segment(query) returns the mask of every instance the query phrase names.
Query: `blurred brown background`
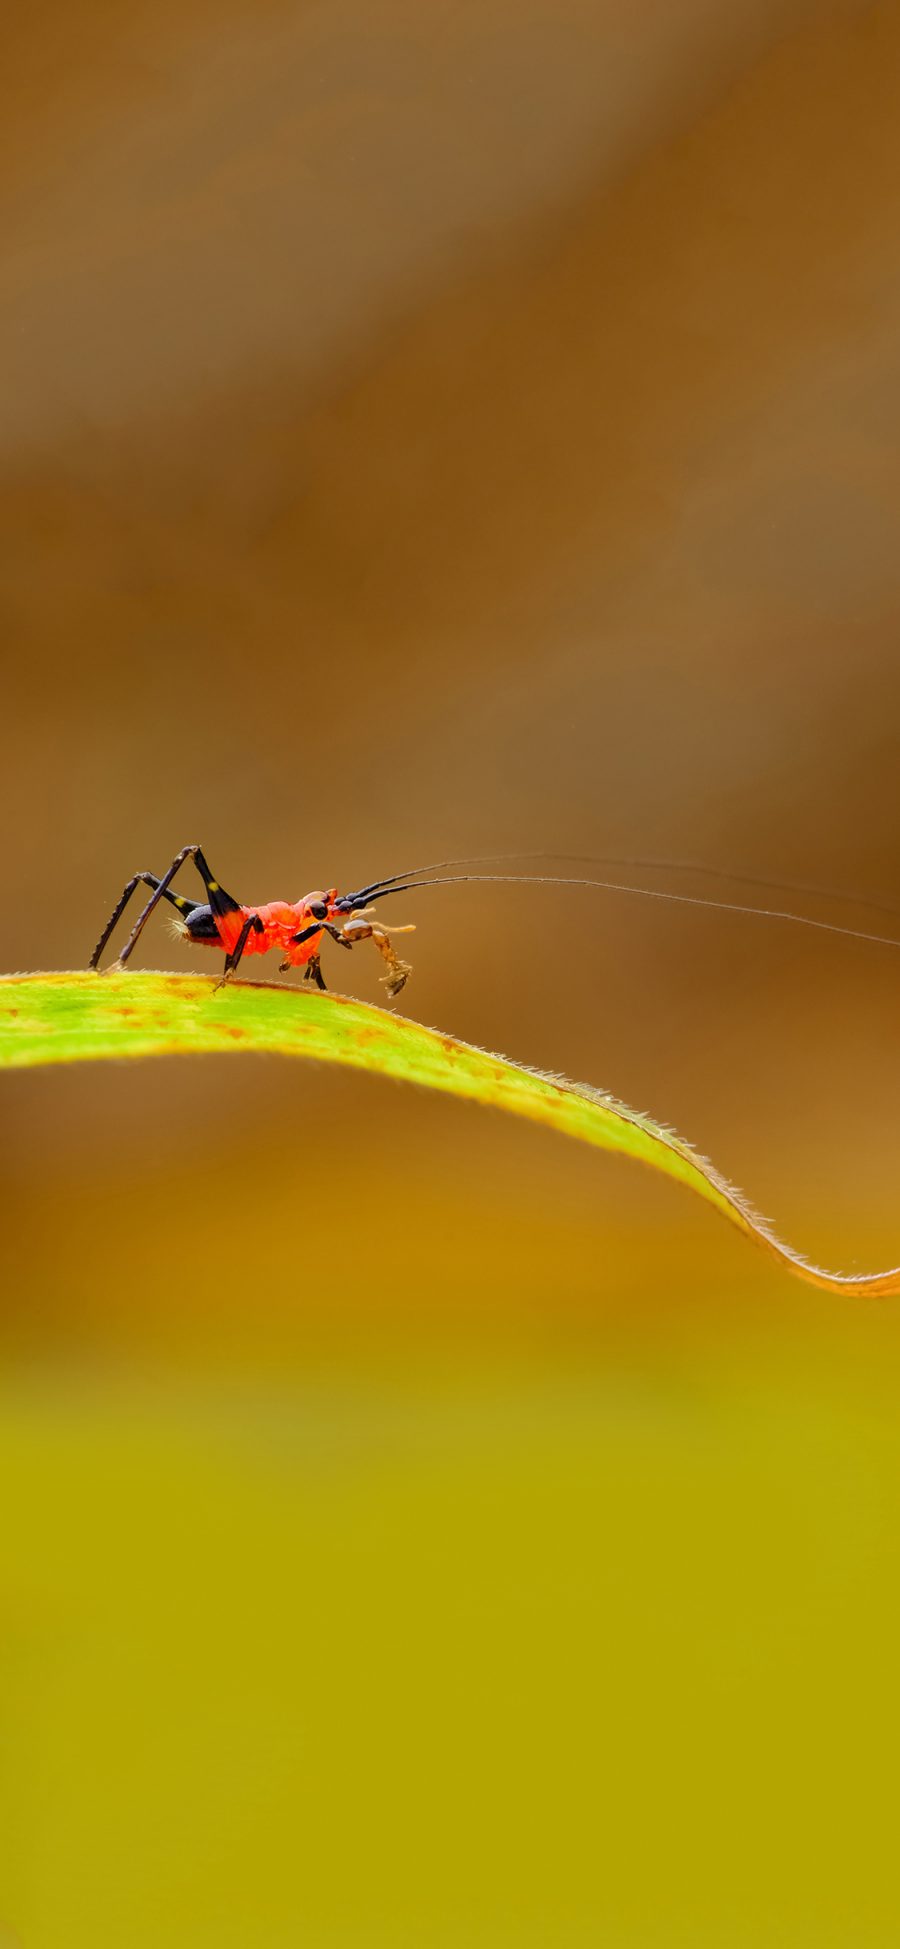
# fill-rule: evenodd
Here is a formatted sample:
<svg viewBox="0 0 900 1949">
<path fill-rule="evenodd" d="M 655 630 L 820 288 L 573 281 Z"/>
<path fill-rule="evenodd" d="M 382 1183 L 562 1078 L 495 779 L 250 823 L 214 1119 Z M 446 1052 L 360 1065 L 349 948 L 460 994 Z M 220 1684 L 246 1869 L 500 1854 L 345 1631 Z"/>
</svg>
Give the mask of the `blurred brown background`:
<svg viewBox="0 0 900 1949">
<path fill-rule="evenodd" d="M 532 5 L 471 6 L 33 7 L 15 19 L 3 86 L 2 412 L 4 965 L 81 966 L 124 877 L 198 836 L 239 898 L 264 899 L 469 850 L 660 853 L 897 896 L 898 567 L 900 8 L 853 4 Z M 896 968 L 889 953 L 760 924 L 596 895 L 457 890 L 417 896 L 413 1012 L 490 1046 L 601 1083 L 690 1133 L 811 1251 L 861 1265 L 895 1251 Z M 374 1107 L 366 1083 L 248 1066 L 16 1080 L 3 1179 L 31 1213 L 23 1331 L 48 1304 L 73 1323 L 108 1291 L 92 1257 L 89 1279 L 57 1257 L 73 1222 L 95 1230 L 96 1164 L 120 1190 L 103 1224 L 117 1252 L 125 1202 L 141 1279 L 141 1209 L 176 1206 L 179 1228 L 201 1215 L 191 1173 L 223 1174 L 236 1238 L 281 1286 L 271 1231 L 318 1213 L 338 1238 L 347 1189 L 387 1207 L 411 1265 L 449 1178 L 466 1218 L 454 1232 L 449 1290 L 471 1282 L 470 1226 L 502 1261 L 539 1188 L 552 1316 L 569 1286 L 569 1226 L 590 1235 L 590 1307 L 603 1304 L 611 1230 L 641 1267 L 645 1229 L 683 1232 L 697 1270 L 739 1272 L 742 1251 L 660 1185 L 516 1131 L 397 1095 Z M 148 963 L 189 965 L 158 928 Z M 374 969 L 357 955 L 352 985 L 374 995 Z"/>
<path fill-rule="evenodd" d="M 667 855 L 900 900 L 900 461 L 900 5 L 847 0 L 456 0 L 33 3 L 5 21 L 0 138 L 0 587 L 4 651 L 2 967 L 81 967 L 124 880 L 196 838 L 237 897 L 256 902 L 470 851 Z M 789 1282 L 664 1181 L 517 1125 L 338 1072 L 219 1059 L 7 1079 L 1 1132 L 3 1331 L 15 1391 L 9 1479 L 24 1480 L 22 1572 L 11 1572 L 18 1761 L 8 1783 L 21 1869 L 7 1912 L 30 1942 L 73 1945 L 66 1875 L 83 1896 L 86 1942 L 299 1941 L 294 1894 L 216 1906 L 243 1846 L 244 1793 L 297 1725 L 339 1799 L 361 1756 L 332 1745 L 347 1673 L 329 1665 L 330 1612 L 310 1647 L 308 1591 L 271 1585 L 280 1550 L 358 1611 L 357 1568 L 384 1533 L 396 1614 L 375 1574 L 384 1725 L 367 1723 L 374 1753 L 400 1741 L 398 1802 L 415 1835 L 422 1781 L 449 1827 L 455 1705 L 429 1754 L 416 1745 L 436 1691 L 406 1699 L 404 1620 L 417 1619 L 474 1736 L 507 1682 L 509 1644 L 573 1673 L 570 1706 L 636 1796 L 606 1811 L 611 1857 L 561 1928 L 552 1876 L 514 1913 L 477 1900 L 441 1933 L 425 1868 L 420 1909 L 396 1891 L 341 1933 L 313 1865 L 307 1925 L 316 1944 L 672 1943 L 672 1908 L 642 1912 L 643 1860 L 619 1883 L 647 1776 L 628 1742 L 633 1687 L 688 1944 L 894 1941 L 890 1891 L 871 1896 L 879 1801 L 843 1808 L 824 1764 L 875 1783 L 860 1723 L 890 1725 L 898 1598 L 890 1543 L 900 1464 L 884 1486 L 900 1337 L 895 1310 L 832 1303 Z M 827 1264 L 863 1270 L 899 1258 L 897 955 L 800 929 L 585 892 L 471 887 L 419 894 L 384 911 L 418 926 L 404 1011 L 514 1057 L 597 1083 L 680 1129 L 744 1186 L 794 1243 Z M 168 1422 L 133 1480 L 131 1387 L 222 1386 L 222 1375 L 314 1389 L 297 1414 L 350 1469 L 350 1500 L 301 1548 L 252 1444 L 200 1490 L 213 1436 L 200 1417 L 187 1461 Z M 19 1379 L 33 1364 L 55 1384 L 124 1373 L 123 1428 L 82 1437 L 54 1404 L 22 1409 Z M 512 1861 L 533 1808 L 513 1695 L 497 1735 L 509 1772 L 479 1776 L 486 1823 L 505 1804 Z M 402 1502 L 439 1452 L 453 1487 L 434 1504 L 458 1599 L 405 1588 L 433 1513 Z M 382 1405 L 375 1435 L 346 1386 L 451 1387 L 462 1389 L 421 1439 Z M 184 1579 L 195 1638 L 129 1664 L 126 1624 Z M 688 1742 L 722 1880 L 703 1905 L 679 1887 L 693 1845 L 678 1759 Z M 85 1638 L 97 1668 L 40 1662 L 61 1618 L 73 1645 L 122 1548 L 130 1596 Z M 715 1825 L 729 1764 L 741 1770 L 743 1827 L 782 1891 L 773 1908 Z M 204 1893 L 191 1908 L 167 1813 L 195 1822 L 214 1766 L 229 1806 L 195 1839 Z M 581 1779 L 540 1683 L 522 1669 L 547 1781 Z M 580 1448 L 545 1374 L 581 1371 L 600 1392 Z M 231 1549 L 267 1600 L 228 1637 Z M 290 1852 L 295 1801 L 265 1786 L 252 1816 Z M 533 1507 L 558 1609 L 528 1611 Z M 325 961 L 332 984 L 381 998 L 366 951 Z M 328 1702 L 318 1740 L 290 1686 L 308 1656 Z M 563 1795 L 553 1858 L 567 1887 L 583 1811 Z M 160 923 L 141 945 L 144 966 L 197 966 Z M 208 1730 L 235 1695 L 247 1720 L 210 1763 Z M 373 1759 L 348 1824 L 357 1844 L 383 1784 Z M 571 1575 L 560 1537 L 605 1569 L 588 1597 Z M 284 1619 L 271 1699 L 253 1692 L 271 1655 L 263 1614 Z M 900 922 L 810 900 L 806 910 L 896 932 Z M 620 1705 L 594 1695 L 596 1649 L 618 1675 Z M 841 1657 L 870 1674 L 870 1694 L 841 1692 Z M 303 1803 L 324 1863 L 339 1830 Z M 369 1507 L 373 1451 L 399 1473 Z M 121 1885 L 105 1875 L 108 1821 L 117 1822 Z M 786 1725 L 808 1773 L 771 1758 Z M 801 1865 L 778 1852 L 802 1805 Z M 36 1784 L 60 1726 L 70 1759 Z M 675 1598 L 674 1639 L 644 1641 Z M 73 1758 L 102 1740 L 90 1785 Z M 842 1818 L 859 1822 L 842 1882 Z M 540 1407 L 515 1396 L 524 1362 Z"/>
</svg>

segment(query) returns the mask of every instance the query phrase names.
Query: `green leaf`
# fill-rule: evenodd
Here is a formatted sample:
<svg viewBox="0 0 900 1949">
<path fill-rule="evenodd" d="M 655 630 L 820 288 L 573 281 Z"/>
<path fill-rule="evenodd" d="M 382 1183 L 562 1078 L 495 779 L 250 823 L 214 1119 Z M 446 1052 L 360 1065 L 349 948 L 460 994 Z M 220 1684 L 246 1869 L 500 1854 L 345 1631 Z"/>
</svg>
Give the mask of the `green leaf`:
<svg viewBox="0 0 900 1949">
<path fill-rule="evenodd" d="M 881 1296 L 900 1294 L 900 1268 L 873 1275 L 838 1275 L 821 1270 L 781 1243 L 740 1193 L 681 1138 L 598 1090 L 525 1068 L 392 1013 L 337 995 L 324 996 L 273 984 L 217 983 L 209 979 L 171 974 L 80 972 L 0 977 L 0 1068 L 223 1051 L 261 1051 L 362 1068 L 509 1111 L 605 1150 L 619 1152 L 655 1168 L 689 1188 L 797 1275 L 825 1289 Z"/>
</svg>

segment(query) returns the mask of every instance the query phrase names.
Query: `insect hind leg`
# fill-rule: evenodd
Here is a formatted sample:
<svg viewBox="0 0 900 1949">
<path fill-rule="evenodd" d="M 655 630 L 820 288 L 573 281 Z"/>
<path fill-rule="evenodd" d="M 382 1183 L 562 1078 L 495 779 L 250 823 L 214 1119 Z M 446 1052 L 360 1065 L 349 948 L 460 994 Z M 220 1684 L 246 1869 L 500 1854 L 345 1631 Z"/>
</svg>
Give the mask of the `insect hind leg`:
<svg viewBox="0 0 900 1949">
<path fill-rule="evenodd" d="M 89 967 L 96 970 L 101 955 L 124 910 L 138 886 L 142 884 L 150 888 L 158 897 L 162 897 L 180 913 L 186 915 L 194 911 L 200 903 L 172 893 L 162 882 L 159 877 L 147 871 L 140 871 L 132 876 L 126 885 L 90 957 Z"/>
<path fill-rule="evenodd" d="M 170 883 L 187 858 L 193 858 L 203 881 L 213 913 L 220 916 L 239 910 L 239 903 L 226 893 L 212 876 L 207 862 L 199 844 L 193 843 L 182 848 L 160 881 L 148 874 L 136 874 L 127 885 L 93 953 L 89 965 L 96 969 L 101 954 L 130 897 L 139 883 L 151 884 L 153 889 L 149 900 L 139 915 L 117 963 L 121 969 L 128 960 L 149 918 L 162 898 L 169 900 L 182 912 L 194 910 L 200 903 L 181 901 L 180 897 L 169 894 Z"/>
<path fill-rule="evenodd" d="M 212 874 L 201 848 L 197 846 L 187 850 L 193 852 L 195 865 L 204 883 L 210 905 L 214 914 L 220 917 L 240 911 L 240 903 L 224 890 Z"/>
</svg>

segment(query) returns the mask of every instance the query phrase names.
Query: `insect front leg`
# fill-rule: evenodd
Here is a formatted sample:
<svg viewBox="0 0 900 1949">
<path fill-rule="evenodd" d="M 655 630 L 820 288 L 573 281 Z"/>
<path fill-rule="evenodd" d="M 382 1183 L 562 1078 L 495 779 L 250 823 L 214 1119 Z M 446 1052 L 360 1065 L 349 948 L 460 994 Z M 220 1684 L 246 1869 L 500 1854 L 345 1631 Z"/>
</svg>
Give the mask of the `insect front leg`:
<svg viewBox="0 0 900 1949">
<path fill-rule="evenodd" d="M 304 981 L 313 981 L 321 992 L 326 992 L 326 984 L 322 974 L 320 956 L 316 952 L 310 958 L 304 969 Z M 282 966 L 286 971 L 292 964 L 286 961 Z"/>
<path fill-rule="evenodd" d="M 383 978 L 392 998 L 402 990 L 411 972 L 411 967 L 397 955 L 386 932 L 376 923 L 359 918 L 350 918 L 341 929 L 329 922 L 318 922 L 299 931 L 291 940 L 291 945 L 301 945 L 319 934 L 327 933 L 344 948 L 351 948 L 360 941 L 371 937 L 387 966 L 389 973 Z M 320 970 L 304 977 L 314 979 L 320 987 L 325 987 Z M 394 929 L 394 933 L 416 931 L 412 924 Z"/>
<path fill-rule="evenodd" d="M 350 948 L 352 943 L 344 939 L 342 931 L 331 922 L 318 921 L 301 930 L 291 938 L 291 946 L 299 946 L 327 932 L 339 945 Z M 311 954 L 304 971 L 304 981 L 313 980 L 321 992 L 326 992 L 326 984 L 321 971 L 320 955 L 316 952 Z M 295 964 L 289 958 L 280 964 L 280 973 L 289 972 Z"/>
</svg>

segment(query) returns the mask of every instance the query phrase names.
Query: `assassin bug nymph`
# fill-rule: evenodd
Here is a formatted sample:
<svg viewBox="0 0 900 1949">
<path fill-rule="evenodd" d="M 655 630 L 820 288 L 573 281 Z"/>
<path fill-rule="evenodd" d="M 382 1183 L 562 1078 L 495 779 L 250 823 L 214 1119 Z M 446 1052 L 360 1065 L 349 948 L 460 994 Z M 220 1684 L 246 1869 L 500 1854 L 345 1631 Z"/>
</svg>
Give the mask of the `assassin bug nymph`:
<svg viewBox="0 0 900 1949">
<path fill-rule="evenodd" d="M 96 969 L 104 949 L 125 908 L 139 884 L 152 890 L 114 967 L 121 969 L 127 962 L 151 914 L 163 899 L 174 908 L 179 918 L 178 931 L 193 943 L 225 949 L 224 981 L 235 975 L 244 955 L 269 953 L 273 949 L 281 953 L 281 972 L 303 966 L 306 978 L 324 990 L 319 948 L 326 934 L 345 949 L 371 938 L 386 964 L 385 983 L 392 998 L 399 994 L 412 970 L 395 952 L 388 934 L 371 918 L 370 897 L 391 884 L 388 880 L 339 897 L 337 888 L 311 892 L 295 903 L 275 901 L 254 907 L 244 906 L 227 893 L 213 876 L 199 844 L 184 846 L 161 878 L 149 872 L 138 872 L 128 881 L 91 956 L 89 966 Z M 206 903 L 187 899 L 171 891 L 171 883 L 179 869 L 189 858 L 193 860 L 208 894 Z M 414 932 L 411 925 L 393 931 Z"/>
<path fill-rule="evenodd" d="M 306 979 L 325 989 L 320 963 L 320 948 L 325 934 L 346 950 L 370 938 L 387 965 L 383 979 L 392 998 L 401 992 L 412 970 L 394 951 L 389 935 L 373 917 L 371 902 L 426 887 L 473 882 L 598 889 L 691 906 L 796 923 L 810 928 L 896 948 L 898 940 L 779 908 L 773 909 L 603 879 L 547 874 L 450 873 L 445 869 L 507 859 L 545 859 L 545 853 L 521 853 L 437 862 L 372 882 L 353 893 L 339 894 L 337 888 L 312 892 L 297 902 L 272 902 L 257 906 L 242 906 L 214 879 L 199 844 L 183 847 L 161 879 L 150 872 L 138 872 L 128 881 L 90 958 L 90 967 L 96 970 L 106 944 L 139 884 L 152 890 L 114 967 L 125 966 L 150 916 L 163 899 L 176 910 L 178 931 L 192 942 L 225 950 L 224 981 L 235 974 L 245 954 L 281 953 L 281 971 L 303 966 Z M 884 911 L 897 911 L 891 903 L 756 876 L 745 878 L 745 884 L 824 897 Z M 723 869 L 674 861 L 607 858 L 581 862 L 605 866 L 700 872 L 726 879 L 734 877 Z M 207 896 L 205 904 L 171 892 L 171 881 L 186 860 L 192 859 L 203 881 Z M 404 933 L 415 930 L 409 925 L 391 930 Z"/>
</svg>

